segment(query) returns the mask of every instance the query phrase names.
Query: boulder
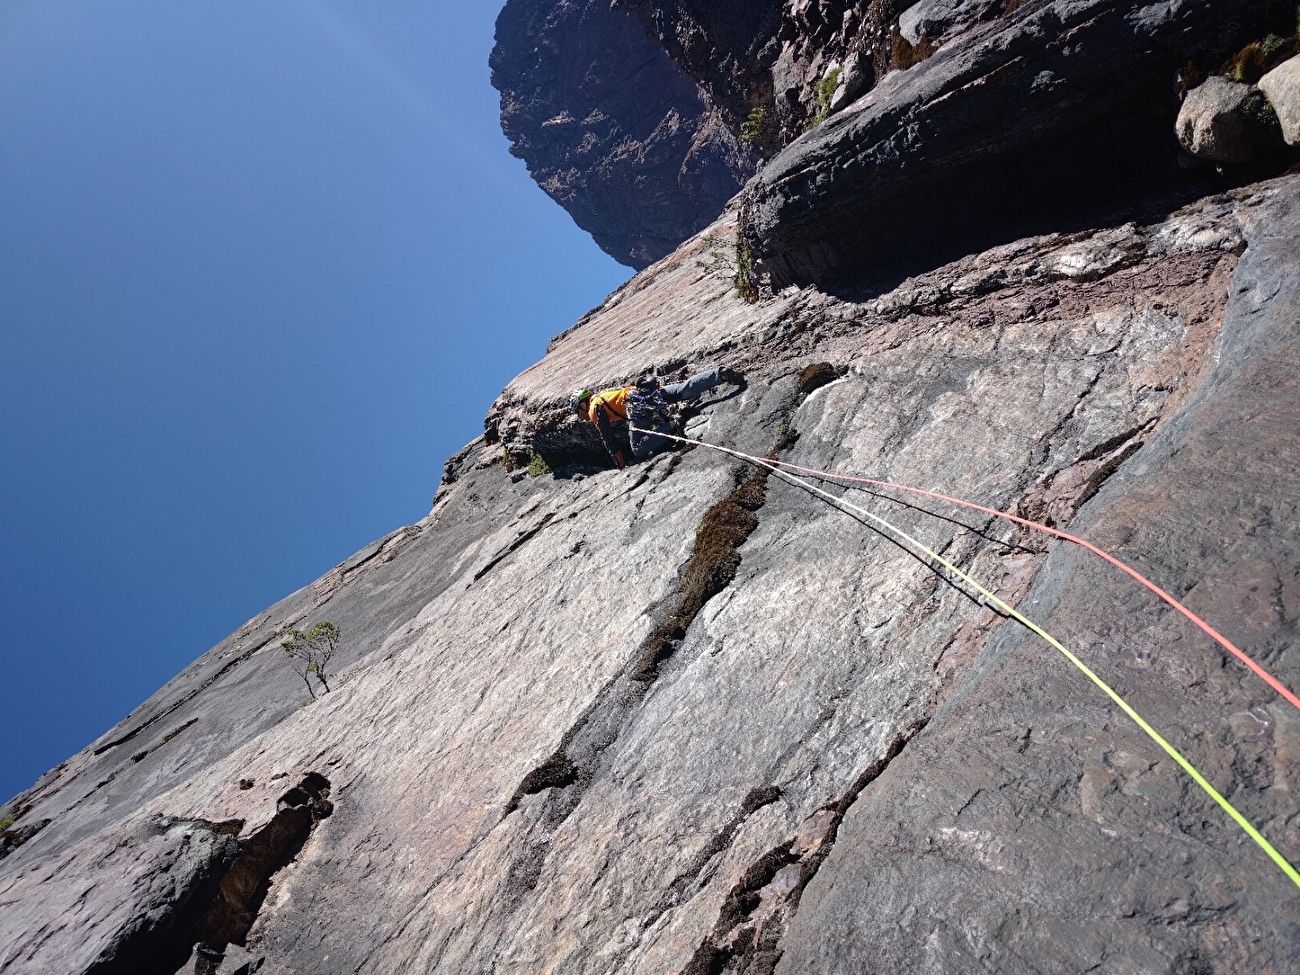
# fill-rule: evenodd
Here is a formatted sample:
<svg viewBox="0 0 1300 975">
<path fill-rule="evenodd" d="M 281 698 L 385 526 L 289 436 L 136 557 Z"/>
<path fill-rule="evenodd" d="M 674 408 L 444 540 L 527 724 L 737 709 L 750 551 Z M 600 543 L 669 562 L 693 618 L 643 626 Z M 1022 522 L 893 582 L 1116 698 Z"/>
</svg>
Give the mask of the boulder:
<svg viewBox="0 0 1300 975">
<path fill-rule="evenodd" d="M 1256 155 L 1250 143 L 1243 107 L 1251 92 L 1251 86 L 1218 76 L 1212 76 L 1187 95 L 1177 118 L 1176 129 L 1180 144 L 1191 154 L 1199 158 L 1223 163 L 1238 164 L 1252 161 Z"/>
<path fill-rule="evenodd" d="M 262 967 L 263 958 L 255 955 L 241 946 L 232 944 L 226 947 L 222 960 L 215 975 L 252 975 Z"/>
<path fill-rule="evenodd" d="M 1259 81 L 1259 87 L 1273 107 L 1281 126 L 1284 139 L 1290 146 L 1300 146 L 1300 55 L 1296 55 L 1265 74 Z"/>
</svg>

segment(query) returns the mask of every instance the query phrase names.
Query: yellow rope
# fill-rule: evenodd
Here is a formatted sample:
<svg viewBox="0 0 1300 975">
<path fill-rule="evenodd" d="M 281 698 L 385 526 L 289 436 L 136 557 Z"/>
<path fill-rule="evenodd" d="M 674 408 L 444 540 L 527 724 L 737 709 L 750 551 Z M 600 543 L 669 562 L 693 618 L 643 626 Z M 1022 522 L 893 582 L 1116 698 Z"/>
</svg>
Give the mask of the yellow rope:
<svg viewBox="0 0 1300 975">
<path fill-rule="evenodd" d="M 1048 632 L 981 585 L 973 578 L 911 535 L 870 511 L 836 496 L 760 458 L 701 440 L 696 440 L 663 433 L 657 435 L 684 443 L 708 447 L 762 467 L 801 488 L 823 497 L 837 506 L 865 517 L 928 558 L 971 587 L 1005 614 L 1017 620 L 1052 646 L 1099 688 L 1191 777 L 1193 781 L 1219 805 L 1273 861 L 1296 886 L 1300 888 L 1300 874 L 1244 816 L 1176 749 L 1167 741 L 1112 688 L 1065 646 Z"/>
</svg>

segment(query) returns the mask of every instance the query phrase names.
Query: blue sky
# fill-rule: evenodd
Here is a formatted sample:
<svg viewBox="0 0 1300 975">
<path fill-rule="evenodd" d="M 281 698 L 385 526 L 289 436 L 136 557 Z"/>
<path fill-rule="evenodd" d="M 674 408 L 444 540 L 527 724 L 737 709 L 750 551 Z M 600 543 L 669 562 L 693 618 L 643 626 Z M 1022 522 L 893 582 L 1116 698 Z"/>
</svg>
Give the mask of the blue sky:
<svg viewBox="0 0 1300 975">
<path fill-rule="evenodd" d="M 445 458 L 481 431 L 482 417 L 507 380 L 544 353 L 545 343 L 631 274 L 606 256 L 529 180 L 523 163 L 508 155 L 487 65 L 499 0 L 116 0 L 7 0 L 0 8 L 0 671 L 0 799 L 9 797 L 115 723 L 193 658 L 268 604 L 309 582 L 369 541 L 424 516 Z"/>
</svg>

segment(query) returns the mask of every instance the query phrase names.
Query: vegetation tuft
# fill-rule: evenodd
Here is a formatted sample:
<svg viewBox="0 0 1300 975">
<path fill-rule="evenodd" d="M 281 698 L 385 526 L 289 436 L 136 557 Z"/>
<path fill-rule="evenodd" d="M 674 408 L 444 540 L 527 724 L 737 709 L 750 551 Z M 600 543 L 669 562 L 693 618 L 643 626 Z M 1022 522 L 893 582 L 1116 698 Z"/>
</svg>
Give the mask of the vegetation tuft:
<svg viewBox="0 0 1300 975">
<path fill-rule="evenodd" d="M 551 473 L 551 468 L 542 455 L 534 450 L 530 455 L 527 469 L 529 476 L 536 477 Z"/>
<path fill-rule="evenodd" d="M 1255 85 L 1262 76 L 1278 64 L 1300 51 L 1300 35 L 1286 38 L 1270 33 L 1264 38 L 1246 45 L 1223 64 L 1217 73 L 1234 81 Z"/>
<path fill-rule="evenodd" d="M 936 49 L 932 42 L 926 37 L 922 36 L 917 44 L 913 45 L 904 37 L 900 34 L 896 34 L 893 41 L 891 56 L 891 64 L 895 69 L 906 70 L 920 63 L 930 57 Z"/>
<path fill-rule="evenodd" d="M 11 815 L 0 820 L 0 832 L 7 830 L 13 825 L 16 820 L 16 816 Z"/>
<path fill-rule="evenodd" d="M 827 119 L 831 113 L 831 104 L 842 73 L 842 68 L 836 67 L 828 73 L 818 84 L 815 91 L 816 99 L 816 112 L 807 125 L 806 129 L 811 130 Z"/>
<path fill-rule="evenodd" d="M 242 831 L 245 824 L 245 820 L 236 818 L 236 819 L 225 820 L 211 823 L 212 832 L 219 835 L 238 837 Z"/>
<path fill-rule="evenodd" d="M 767 470 L 753 470 L 732 493 L 708 510 L 697 529 L 694 548 L 684 570 L 680 586 L 681 597 L 672 612 L 643 641 L 641 654 L 631 675 L 632 680 L 647 682 L 655 679 L 659 663 L 671 656 L 677 642 L 684 638 L 687 629 L 709 599 L 723 591 L 734 578 L 740 562 L 739 547 L 758 526 L 757 511 L 766 500 Z"/>
<path fill-rule="evenodd" d="M 803 369 L 799 375 L 798 384 L 800 397 L 805 398 L 817 389 L 830 383 L 844 374 L 844 370 L 838 369 L 829 362 L 813 363 Z"/>
<path fill-rule="evenodd" d="M 759 142 L 765 134 L 767 126 L 767 113 L 765 107 L 760 106 L 750 111 L 744 123 L 742 123 L 738 139 L 741 145 L 749 145 Z"/>
<path fill-rule="evenodd" d="M 753 262 L 753 253 L 744 238 L 738 234 L 735 247 L 736 265 L 735 285 L 738 293 L 742 299 L 751 304 L 757 302 L 759 296 L 757 288 L 752 278 Z"/>
<path fill-rule="evenodd" d="M 1265 149 L 1272 148 L 1285 148 L 1280 122 L 1273 106 L 1261 92 L 1253 92 L 1243 103 L 1241 107 L 1242 116 L 1246 124 L 1249 139 L 1252 143 Z"/>
</svg>

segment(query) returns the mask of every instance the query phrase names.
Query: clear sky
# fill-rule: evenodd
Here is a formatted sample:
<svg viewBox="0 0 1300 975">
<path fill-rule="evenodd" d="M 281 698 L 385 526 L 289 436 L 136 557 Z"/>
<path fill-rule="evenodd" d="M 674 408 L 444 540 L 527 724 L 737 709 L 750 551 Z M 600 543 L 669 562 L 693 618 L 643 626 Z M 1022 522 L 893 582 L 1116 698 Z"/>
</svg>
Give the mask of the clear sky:
<svg viewBox="0 0 1300 975">
<path fill-rule="evenodd" d="M 108 729 L 198 654 L 277 599 L 308 583 L 371 540 L 425 515 L 444 460 L 481 431 L 483 414 L 509 378 L 544 354 L 545 343 L 631 274 L 599 251 L 508 154 L 487 65 L 499 0 L 3 0 L 0 17 L 0 801 Z"/>
</svg>

